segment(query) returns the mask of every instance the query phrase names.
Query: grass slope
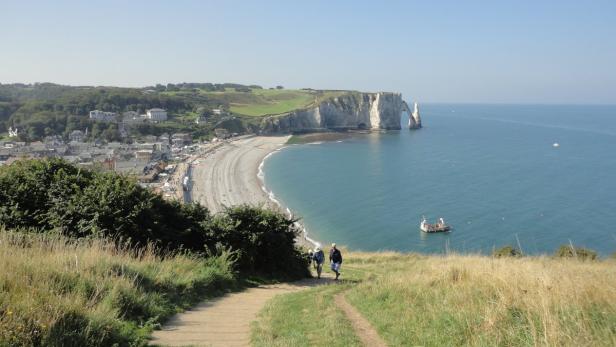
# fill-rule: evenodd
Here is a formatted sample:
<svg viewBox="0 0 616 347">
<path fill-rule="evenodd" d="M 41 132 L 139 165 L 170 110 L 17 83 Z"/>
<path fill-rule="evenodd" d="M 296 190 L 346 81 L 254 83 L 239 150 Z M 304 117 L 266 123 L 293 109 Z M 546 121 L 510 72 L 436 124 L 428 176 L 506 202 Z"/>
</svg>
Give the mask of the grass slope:
<svg viewBox="0 0 616 347">
<path fill-rule="evenodd" d="M 271 301 L 261 313 L 259 321 L 253 324 L 252 331 L 252 345 L 257 346 L 336 346 L 352 346 L 359 345 L 360 341 L 354 334 L 350 323 L 345 317 L 343 312 L 335 306 L 333 295 L 341 289 L 337 286 L 325 286 L 321 288 L 316 288 L 296 293 L 280 296 Z"/>
<path fill-rule="evenodd" d="M 78 346 L 145 345 L 150 331 L 165 318 L 192 305 L 206 297 L 216 295 L 236 283 L 231 268 L 231 261 L 225 256 L 204 259 L 180 254 L 161 258 L 146 250 L 135 254 L 119 248 L 108 242 L 99 240 L 87 241 L 73 241 L 59 236 L 35 234 L 24 234 L 0 231 L 0 346 L 35 346 L 40 345 L 63 346 Z"/>
<path fill-rule="evenodd" d="M 235 113 L 250 116 L 261 116 L 271 114 L 280 114 L 303 108 L 315 102 L 315 94 L 308 91 L 300 90 L 283 90 L 253 89 L 251 93 L 253 98 L 244 101 L 239 99 L 231 103 L 230 110 Z M 236 93 L 241 95 L 247 93 Z"/>
<path fill-rule="evenodd" d="M 533 346 L 537 345 L 588 346 L 616 346 L 616 264 L 613 260 L 584 262 L 573 259 L 560 259 L 546 257 L 496 258 L 472 255 L 424 256 L 393 253 L 346 253 L 342 277 L 348 282 L 337 285 L 320 287 L 276 300 L 262 314 L 262 319 L 254 330 L 255 342 L 265 341 L 272 344 L 295 344 L 302 340 L 307 344 L 320 344 L 331 339 L 338 329 L 349 330 L 343 323 L 334 323 L 329 317 L 336 314 L 330 303 L 332 294 L 347 290 L 346 297 L 377 330 L 382 338 L 391 346 Z M 349 336 L 344 336 L 349 345 L 359 345 Z M 329 338 L 320 337 L 316 332 L 321 332 Z M 317 321 L 309 317 L 321 316 Z M 322 299 L 327 305 L 318 304 Z"/>
<path fill-rule="evenodd" d="M 259 117 L 267 115 L 277 115 L 312 106 L 326 99 L 334 98 L 351 92 L 345 91 L 296 90 L 288 89 L 253 89 L 249 92 L 241 92 L 228 88 L 224 91 L 217 91 L 213 92 L 201 91 L 201 93 L 213 99 L 229 104 L 230 111 L 236 114 L 252 117 Z"/>
</svg>

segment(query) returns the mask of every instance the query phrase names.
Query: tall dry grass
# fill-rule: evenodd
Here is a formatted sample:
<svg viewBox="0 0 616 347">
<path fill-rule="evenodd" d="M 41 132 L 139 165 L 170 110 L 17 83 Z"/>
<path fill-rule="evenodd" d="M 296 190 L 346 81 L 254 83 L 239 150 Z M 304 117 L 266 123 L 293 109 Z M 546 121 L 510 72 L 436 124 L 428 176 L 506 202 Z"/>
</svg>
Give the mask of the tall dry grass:
<svg viewBox="0 0 616 347">
<path fill-rule="evenodd" d="M 499 258 L 469 255 L 429 256 L 405 255 L 393 253 L 357 253 L 347 255 L 346 269 L 365 279 L 347 295 L 352 303 L 375 325 L 382 336 L 393 345 L 459 346 L 464 345 L 477 346 L 616 346 L 616 261 L 583 261 L 545 257 Z"/>
<path fill-rule="evenodd" d="M 21 345 L 106 346 L 116 343 L 120 345 L 141 345 L 146 343 L 146 337 L 154 326 L 164 318 L 202 298 L 232 284 L 234 279 L 231 269 L 232 263 L 227 255 L 205 259 L 183 254 L 170 255 L 164 258 L 159 257 L 152 247 L 137 251 L 117 246 L 112 242 L 97 239 L 76 241 L 61 236 L 0 231 L 0 345 Z"/>
</svg>

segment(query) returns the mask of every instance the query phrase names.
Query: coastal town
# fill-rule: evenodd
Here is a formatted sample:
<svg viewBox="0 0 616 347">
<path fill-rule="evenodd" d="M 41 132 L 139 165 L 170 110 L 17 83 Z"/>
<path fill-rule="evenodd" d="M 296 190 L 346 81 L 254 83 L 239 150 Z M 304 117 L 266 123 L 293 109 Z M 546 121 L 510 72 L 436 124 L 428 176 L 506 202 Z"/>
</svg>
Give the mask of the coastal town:
<svg viewBox="0 0 616 347">
<path fill-rule="evenodd" d="M 237 137 L 238 133 L 230 133 L 224 128 L 215 129 L 215 136 L 210 140 L 195 140 L 191 134 L 183 132 L 169 134 L 149 135 L 137 138 L 130 135 L 130 126 L 137 123 L 152 122 L 163 122 L 167 120 L 167 113 L 164 109 L 154 108 L 141 115 L 133 111 L 129 111 L 122 114 L 97 110 L 92 110 L 89 114 L 90 120 L 97 122 L 112 122 L 118 124 L 123 140 L 110 142 L 98 139 L 87 141 L 89 129 L 73 130 L 66 139 L 58 135 L 47 136 L 40 141 L 26 142 L 19 140 L 19 129 L 9 128 L 9 138 L 0 139 L 0 165 L 7 165 L 18 160 L 32 158 L 61 158 L 80 167 L 105 171 L 111 171 L 135 177 L 140 184 L 160 193 L 166 198 L 184 200 L 183 188 L 185 188 L 184 178 L 188 169 L 189 163 L 215 149 L 233 137 Z"/>
</svg>

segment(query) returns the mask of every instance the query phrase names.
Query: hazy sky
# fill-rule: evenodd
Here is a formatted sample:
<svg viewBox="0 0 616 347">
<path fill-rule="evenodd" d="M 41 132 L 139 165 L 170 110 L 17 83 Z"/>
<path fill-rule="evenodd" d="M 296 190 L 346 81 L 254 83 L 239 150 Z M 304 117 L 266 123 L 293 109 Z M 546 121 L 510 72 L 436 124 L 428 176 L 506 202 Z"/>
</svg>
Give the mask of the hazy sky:
<svg viewBox="0 0 616 347">
<path fill-rule="evenodd" d="M 333 1 L 78 1 L 0 1 L 0 83 L 48 81 L 62 84 L 140 86 L 172 82 L 232 82 L 270 86 L 281 84 L 287 87 L 399 91 L 407 98 L 430 102 L 471 102 L 616 103 L 616 1 Z"/>
</svg>

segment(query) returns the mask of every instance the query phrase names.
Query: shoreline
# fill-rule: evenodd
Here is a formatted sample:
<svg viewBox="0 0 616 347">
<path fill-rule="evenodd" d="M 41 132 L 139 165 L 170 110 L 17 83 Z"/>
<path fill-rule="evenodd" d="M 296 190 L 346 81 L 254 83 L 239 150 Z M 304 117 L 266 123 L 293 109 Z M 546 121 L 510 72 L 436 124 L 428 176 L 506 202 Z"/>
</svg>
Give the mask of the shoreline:
<svg viewBox="0 0 616 347">
<path fill-rule="evenodd" d="M 290 136 L 249 136 L 228 141 L 206 154 L 199 156 L 190 163 L 192 171 L 190 197 L 192 201 L 201 203 L 213 213 L 221 212 L 226 206 L 232 206 L 241 204 L 258 205 L 276 209 L 290 217 L 294 217 L 288 207 L 282 205 L 276 198 L 273 192 L 265 186 L 263 167 L 267 158 L 284 148 Z M 312 248 L 319 242 L 308 237 L 306 229 L 297 221 L 295 226 L 304 233 L 296 240 L 299 245 Z"/>
<path fill-rule="evenodd" d="M 286 213 L 289 218 L 293 219 L 294 216 L 289 207 L 282 205 L 279 200 L 277 200 L 273 191 L 268 189 L 265 183 L 265 175 L 263 169 L 266 160 L 274 154 L 278 152 L 287 147 L 288 146 L 283 145 L 283 146 L 267 154 L 261 161 L 258 167 L 258 171 L 257 176 L 261 182 L 261 188 L 263 192 L 267 195 L 268 199 L 276 205 L 278 209 L 284 213 Z M 316 247 L 317 246 L 321 246 L 321 243 L 313 239 L 308 236 L 308 232 L 304 226 L 299 222 L 295 222 L 294 224 L 297 228 L 301 230 L 303 235 L 304 240 L 308 242 L 310 246 Z"/>
</svg>

